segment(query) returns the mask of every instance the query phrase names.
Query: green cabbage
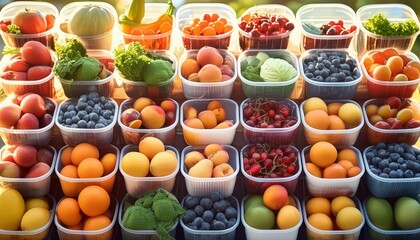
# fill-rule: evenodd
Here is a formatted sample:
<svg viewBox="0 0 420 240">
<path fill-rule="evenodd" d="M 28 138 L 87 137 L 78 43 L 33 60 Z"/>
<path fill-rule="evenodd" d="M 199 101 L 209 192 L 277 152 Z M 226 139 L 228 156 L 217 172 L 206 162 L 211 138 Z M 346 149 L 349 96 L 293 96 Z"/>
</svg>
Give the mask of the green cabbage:
<svg viewBox="0 0 420 240">
<path fill-rule="evenodd" d="M 292 79 L 297 76 L 297 70 L 290 63 L 285 60 L 276 58 L 269 58 L 271 59 L 267 59 L 261 67 L 260 75 L 265 81 L 270 82 L 287 81 Z"/>
</svg>

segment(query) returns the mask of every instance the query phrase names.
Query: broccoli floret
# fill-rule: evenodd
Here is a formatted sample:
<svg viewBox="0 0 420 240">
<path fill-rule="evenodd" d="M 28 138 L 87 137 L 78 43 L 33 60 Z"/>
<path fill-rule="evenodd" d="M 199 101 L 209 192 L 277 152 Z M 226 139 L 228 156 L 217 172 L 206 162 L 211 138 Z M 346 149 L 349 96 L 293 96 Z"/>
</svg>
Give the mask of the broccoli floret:
<svg viewBox="0 0 420 240">
<path fill-rule="evenodd" d="M 128 207 L 124 213 L 122 221 L 124 227 L 135 230 L 153 230 L 157 224 L 157 222 L 154 214 L 151 210 L 139 205 L 133 205 L 129 207 Z"/>
<path fill-rule="evenodd" d="M 151 84 L 163 82 L 169 79 L 173 76 L 174 72 L 174 70 L 169 62 L 165 60 L 158 59 L 153 62 L 145 67 L 143 74 L 143 80 L 147 83 Z"/>
<path fill-rule="evenodd" d="M 117 49 L 114 51 L 115 55 L 114 64 L 116 68 L 117 68 L 119 72 L 125 79 L 133 81 L 143 81 L 143 72 L 145 67 L 155 61 L 146 55 L 147 53 L 143 45 L 137 42 L 131 42 L 126 49 Z"/>
<path fill-rule="evenodd" d="M 62 45 L 61 45 L 56 42 L 55 45 L 55 50 L 59 61 L 60 60 L 67 61 L 79 59 L 79 58 L 88 56 L 87 55 L 87 51 L 86 49 L 80 41 L 76 38 L 72 38 L 68 40 L 67 40 L 66 44 Z"/>
</svg>

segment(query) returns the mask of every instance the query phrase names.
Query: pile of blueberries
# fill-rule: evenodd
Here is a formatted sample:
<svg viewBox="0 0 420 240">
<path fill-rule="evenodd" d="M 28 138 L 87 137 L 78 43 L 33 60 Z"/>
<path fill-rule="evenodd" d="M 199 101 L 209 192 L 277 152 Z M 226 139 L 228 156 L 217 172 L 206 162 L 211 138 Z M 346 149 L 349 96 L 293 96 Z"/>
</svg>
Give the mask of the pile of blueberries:
<svg viewBox="0 0 420 240">
<path fill-rule="evenodd" d="M 366 149 L 365 153 L 365 158 L 369 166 L 370 171 L 374 174 L 380 177 L 387 178 L 415 178 L 420 177 L 420 150 L 405 143 L 393 143 L 387 144 L 380 142 L 375 145 L 370 147 Z"/>
<path fill-rule="evenodd" d="M 238 216 L 237 207 L 237 201 L 232 197 L 224 198 L 220 192 L 211 192 L 210 197 L 197 197 L 188 195 L 184 198 L 183 205 L 184 209 L 186 209 L 186 215 L 182 220 L 185 225 L 190 228 L 196 230 L 221 230 L 228 229 L 232 227 L 239 221 Z"/>
<path fill-rule="evenodd" d="M 77 102 L 71 101 L 65 104 L 60 107 L 57 120 L 59 121 L 57 122 L 63 126 L 73 128 L 87 128 L 92 129 L 99 128 L 103 128 L 109 125 L 113 122 L 115 113 L 117 111 L 113 102 L 103 96 L 101 96 L 96 92 L 90 92 L 92 93 L 82 95 L 78 98 Z"/>
</svg>

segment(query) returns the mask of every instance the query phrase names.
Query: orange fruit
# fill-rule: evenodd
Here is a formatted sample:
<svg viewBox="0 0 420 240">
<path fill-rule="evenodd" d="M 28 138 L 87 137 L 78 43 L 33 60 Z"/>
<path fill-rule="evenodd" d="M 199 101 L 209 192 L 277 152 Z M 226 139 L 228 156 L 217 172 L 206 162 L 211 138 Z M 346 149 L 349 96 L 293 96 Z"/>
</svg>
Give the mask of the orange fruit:
<svg viewBox="0 0 420 240">
<path fill-rule="evenodd" d="M 415 68 L 417 67 L 409 66 L 408 66 L 403 69 L 403 74 L 405 74 L 408 78 L 410 80 L 415 80 L 419 78 L 420 78 L 420 73 L 419 69 Z"/>
<path fill-rule="evenodd" d="M 346 129 L 345 124 L 341 118 L 339 116 L 335 115 L 329 115 L 329 125 L 328 129 L 331 130 L 342 130 Z"/>
<path fill-rule="evenodd" d="M 116 167 L 117 158 L 116 154 L 112 153 L 106 153 L 100 160 L 100 161 L 103 167 L 104 173 L 103 171 L 103 176 L 105 176 L 113 172 Z"/>
<path fill-rule="evenodd" d="M 386 59 L 388 59 L 392 57 L 393 56 L 399 56 L 399 52 L 395 49 L 393 48 L 389 48 L 382 51 L 382 52 L 384 55 Z"/>
<path fill-rule="evenodd" d="M 104 171 L 103 167 L 101 163 L 98 159 L 94 158 L 87 158 L 83 160 L 82 160 L 78 166 L 77 168 L 78 174 L 80 178 L 98 178 L 102 176 Z"/>
<path fill-rule="evenodd" d="M 394 75 L 397 74 L 401 73 L 404 67 L 404 63 L 402 58 L 401 57 L 397 55 L 398 56 L 392 56 L 387 60 L 386 64 Z"/>
<path fill-rule="evenodd" d="M 391 79 L 392 73 L 391 69 L 386 65 L 381 65 L 379 66 L 378 66 L 373 70 L 372 77 L 375 79 L 384 81 L 388 81 Z"/>
<path fill-rule="evenodd" d="M 65 197 L 57 204 L 56 209 L 56 215 L 59 221 L 66 226 L 73 226 L 79 224 L 82 220 L 83 216 L 77 200 L 73 198 L 67 197 Z"/>
<path fill-rule="evenodd" d="M 353 177 L 358 175 L 361 171 L 360 167 L 356 166 L 352 166 L 351 168 L 347 169 L 347 176 L 349 177 Z"/>
<path fill-rule="evenodd" d="M 77 167 L 73 165 L 68 165 L 64 166 L 60 171 L 60 174 L 64 176 L 64 177 L 73 178 L 79 178 L 78 171 L 77 172 Z"/>
<path fill-rule="evenodd" d="M 420 72 L 420 61 L 416 60 L 412 60 L 410 61 L 404 66 L 408 67 L 408 66 L 417 68 Z"/>
<path fill-rule="evenodd" d="M 150 161 L 157 153 L 165 151 L 165 147 L 163 142 L 159 139 L 158 138 L 149 136 L 142 139 L 139 143 L 139 145 L 138 149 L 140 153 L 142 153 L 147 156 L 147 157 Z"/>
<path fill-rule="evenodd" d="M 97 230 L 102 229 L 110 225 L 111 223 L 111 221 L 107 216 L 103 215 L 99 215 L 97 216 L 91 217 L 87 217 L 85 221 L 83 226 L 83 230 Z"/>
<path fill-rule="evenodd" d="M 93 158 L 99 159 L 99 151 L 97 147 L 89 143 L 81 143 L 77 145 L 76 145 L 71 153 L 71 162 L 76 166 L 78 166 L 80 162 L 86 158 L 92 157 Z"/>
<path fill-rule="evenodd" d="M 337 164 L 339 164 L 345 168 L 347 170 L 354 166 L 351 161 L 347 160 L 341 160 L 337 162 L 339 163 Z"/>
<path fill-rule="evenodd" d="M 378 51 L 371 54 L 371 58 L 373 59 L 375 63 L 382 64 L 382 65 L 385 64 L 386 58 L 385 54 L 381 52 Z"/>
<path fill-rule="evenodd" d="M 369 73 L 369 76 L 373 77 L 373 73 L 375 69 L 379 66 L 383 66 L 377 63 L 373 63 L 369 68 L 368 70 L 367 68 L 368 75 Z"/>
<path fill-rule="evenodd" d="M 336 163 L 332 163 L 332 164 L 324 168 L 323 174 L 323 178 L 346 178 L 347 176 L 347 170 L 340 164 Z"/>
<path fill-rule="evenodd" d="M 306 168 L 308 172 L 312 175 L 316 177 L 322 178 L 322 169 L 318 167 L 318 166 L 313 163 L 309 162 L 305 163 Z"/>
<path fill-rule="evenodd" d="M 211 100 L 207 105 L 206 109 L 209 110 L 214 110 L 219 108 L 223 108 L 223 107 L 222 103 L 218 100 Z"/>
<path fill-rule="evenodd" d="M 328 142 L 322 141 L 316 143 L 310 147 L 310 151 L 309 153 L 311 162 L 321 168 L 324 168 L 335 162 L 337 158 L 337 151 L 334 145 Z"/>
<path fill-rule="evenodd" d="M 330 202 L 327 198 L 323 197 L 313 197 L 306 201 L 305 206 L 306 212 L 308 216 L 309 216 L 316 213 L 322 213 L 328 215 L 326 216 L 331 216 L 331 209 Z"/>
<path fill-rule="evenodd" d="M 278 184 L 272 185 L 265 190 L 263 194 L 263 204 L 272 210 L 276 211 L 278 210 L 287 204 L 288 200 L 288 193 L 286 189 L 281 185 Z"/>
<path fill-rule="evenodd" d="M 181 76 L 187 79 L 188 79 L 189 76 L 194 73 L 198 73 L 199 69 L 200 71 L 200 66 L 196 60 L 191 58 L 189 58 L 185 60 L 181 65 L 180 72 L 181 70 Z"/>
<path fill-rule="evenodd" d="M 110 197 L 108 193 L 102 187 L 94 185 L 93 185 L 85 187 L 81 192 L 80 192 L 78 197 L 78 201 L 80 208 L 85 215 L 90 216 L 95 216 L 103 214 L 108 208 L 110 204 Z"/>
<path fill-rule="evenodd" d="M 60 159 L 62 163 L 64 166 L 73 163 L 71 162 L 71 158 L 72 150 L 75 148 L 73 147 L 69 146 L 65 148 L 61 153 Z"/>
<path fill-rule="evenodd" d="M 327 215 L 323 213 L 316 213 L 309 216 L 308 219 L 309 224 L 315 228 L 321 230 L 333 230 L 333 223 L 330 217 Z"/>
<path fill-rule="evenodd" d="M 329 126 L 329 117 L 327 113 L 325 111 L 321 110 L 311 110 L 313 111 L 309 111 L 305 116 L 305 121 L 310 127 L 321 130 L 327 130 Z"/>
<path fill-rule="evenodd" d="M 328 115 L 338 115 L 338 112 L 340 108 L 343 104 L 344 103 L 338 102 L 331 102 L 333 103 L 329 103 L 327 107 L 328 109 Z"/>
<path fill-rule="evenodd" d="M 337 161 L 346 160 L 350 161 L 353 165 L 353 166 L 357 166 L 358 164 L 358 158 L 356 153 L 353 149 L 349 148 L 345 148 L 338 151 Z"/>
<path fill-rule="evenodd" d="M 366 56 L 363 61 L 363 64 L 366 70 L 368 70 L 372 65 L 373 64 L 375 63 L 372 57 L 370 56 Z"/>
</svg>

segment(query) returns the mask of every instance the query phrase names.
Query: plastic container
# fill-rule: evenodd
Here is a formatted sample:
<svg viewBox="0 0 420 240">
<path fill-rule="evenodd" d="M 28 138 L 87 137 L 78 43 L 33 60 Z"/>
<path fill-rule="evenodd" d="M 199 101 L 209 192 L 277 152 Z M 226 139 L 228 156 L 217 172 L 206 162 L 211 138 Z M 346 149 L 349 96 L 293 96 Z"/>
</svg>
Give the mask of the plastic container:
<svg viewBox="0 0 420 240">
<path fill-rule="evenodd" d="M 179 160 L 177 168 L 174 172 L 169 175 L 160 177 L 136 177 L 129 175 L 122 169 L 121 164 L 121 160 L 124 156 L 126 154 L 134 151 L 138 151 L 138 145 L 126 145 L 121 151 L 120 167 L 120 171 L 124 178 L 125 186 L 126 190 L 128 194 L 134 197 L 141 197 L 144 193 L 153 191 L 158 188 L 162 188 L 169 192 L 171 192 L 174 187 L 177 173 L 179 172 Z M 179 154 L 176 148 L 171 146 L 165 145 L 165 149 L 174 151 L 177 155 L 177 159 L 179 159 Z"/>
<path fill-rule="evenodd" d="M 415 229 L 411 230 L 402 230 L 398 229 L 392 230 L 386 230 L 379 228 L 376 226 L 371 222 L 367 213 L 366 207 L 366 203 L 367 199 L 366 198 L 364 202 L 363 200 L 363 212 L 366 223 L 367 232 L 370 239 L 375 240 L 417 240 L 420 235 L 420 228 Z"/>
<path fill-rule="evenodd" d="M 357 175 L 352 177 L 342 178 L 334 178 L 330 179 L 324 178 L 320 178 L 313 175 L 307 170 L 306 165 L 307 162 L 310 162 L 309 152 L 311 146 L 308 146 L 303 149 L 301 154 L 302 164 L 305 175 L 306 184 L 310 195 L 312 196 L 323 197 L 351 196 L 354 196 L 357 191 L 360 181 L 365 171 L 365 167 L 362 161 L 363 161 L 360 151 L 356 148 L 351 146 L 350 148 L 357 154 L 357 158 L 358 166 L 362 171 Z"/>
<path fill-rule="evenodd" d="M 392 129 L 383 129 L 376 127 L 372 125 L 368 118 L 366 111 L 366 107 L 371 104 L 377 105 L 379 107 L 384 103 L 384 99 L 370 99 L 365 102 L 362 107 L 363 109 L 363 114 L 367 127 L 367 139 L 370 145 L 376 144 L 380 142 L 389 143 L 406 143 L 410 145 L 415 145 L 420 136 L 420 127 L 414 128 Z"/>
<path fill-rule="evenodd" d="M 363 155 L 363 162 L 366 169 L 367 175 L 366 173 L 367 179 L 366 183 L 370 193 L 374 196 L 380 198 L 388 198 L 404 196 L 411 196 L 416 197 L 420 192 L 420 177 L 408 178 L 385 178 L 375 175 L 370 169 L 368 162 L 366 158 L 366 152 L 373 148 L 375 146 L 369 146 L 364 150 Z"/>
<path fill-rule="evenodd" d="M 232 196 L 235 186 L 237 176 L 239 172 L 239 159 L 237 150 L 233 147 L 228 145 L 223 145 L 224 149 L 228 152 L 229 156 L 229 160 L 228 164 L 234 169 L 234 173 L 228 176 L 221 177 L 203 178 L 193 177 L 188 175 L 188 170 L 185 164 L 185 157 L 187 153 L 194 151 L 204 151 L 204 147 L 194 147 L 188 146 L 184 148 L 181 154 L 181 173 L 185 179 L 185 183 L 188 194 L 192 196 L 202 197 L 206 196 L 210 196 L 210 192 L 216 191 L 221 192 L 224 197 L 228 197 Z"/>
<path fill-rule="evenodd" d="M 189 227 L 183 223 L 182 219 L 180 220 L 180 224 L 183 230 L 184 238 L 184 239 L 203 240 L 235 240 L 235 237 L 237 229 L 239 225 L 240 219 L 240 211 L 239 201 L 233 196 L 230 197 L 234 200 L 231 202 L 235 202 L 236 206 L 233 206 L 236 208 L 237 212 L 237 219 L 235 224 L 231 227 L 226 229 L 220 230 L 195 230 Z M 182 202 L 182 206 L 185 199 L 185 196 Z"/>
<path fill-rule="evenodd" d="M 321 141 L 326 141 L 331 143 L 338 148 L 342 148 L 354 145 L 358 138 L 360 131 L 364 125 L 364 120 L 362 116 L 360 123 L 355 127 L 347 129 L 341 130 L 324 130 L 316 129 L 310 126 L 306 123 L 303 108 L 304 105 L 307 100 L 306 100 L 300 104 L 300 112 L 304 129 L 304 133 L 306 141 L 309 145 L 311 145 Z M 359 104 L 352 100 L 326 100 L 325 102 L 328 104 L 333 102 L 348 103 L 352 103 L 356 105 L 362 110 Z"/>
<path fill-rule="evenodd" d="M 51 176 L 53 172 L 57 157 L 57 153 L 53 146 L 46 146 L 53 154 L 53 160 L 51 164 L 50 169 L 43 175 L 38 177 L 30 178 L 16 178 L 0 177 L 0 182 L 2 183 L 2 187 L 7 187 L 15 189 L 19 191 L 23 197 L 42 197 L 48 195 L 50 190 L 51 180 Z M 0 158 L 6 150 L 7 144 L 0 149 Z"/>
<path fill-rule="evenodd" d="M 334 50 L 332 49 L 323 49 L 322 52 L 329 54 L 336 52 L 340 52 L 345 54 L 347 59 L 351 59 L 356 61 L 357 69 L 357 74 L 358 78 L 348 82 L 323 82 L 314 80 L 307 77 L 304 68 L 304 60 L 311 56 L 316 56 L 316 54 L 319 49 L 313 49 L 304 52 L 299 59 L 299 65 L 300 73 L 304 81 L 304 90 L 306 98 L 315 97 L 319 97 L 323 99 L 353 99 L 358 89 L 359 84 L 362 80 L 362 72 L 359 61 L 355 58 L 351 56 L 347 50 L 341 49 Z"/>
<path fill-rule="evenodd" d="M 356 16 L 358 27 L 361 30 L 358 37 L 357 52 L 362 53 L 369 50 L 392 47 L 404 51 L 410 51 L 412 48 L 420 31 L 420 30 L 411 35 L 405 36 L 384 36 L 372 33 L 365 28 L 364 24 L 367 20 L 375 15 L 375 14 L 380 13 L 386 17 L 391 22 L 404 22 L 407 20 L 414 20 L 419 27 L 420 25 L 417 15 L 413 9 L 406 5 L 394 3 L 396 4 L 370 4 L 360 7 L 356 12 Z"/>
<path fill-rule="evenodd" d="M 357 227 L 353 229 L 349 230 L 321 230 L 314 227 L 308 222 L 308 217 L 306 213 L 305 205 L 309 198 L 306 198 L 302 203 L 302 209 L 304 220 L 306 227 L 306 235 L 308 240 L 330 239 L 333 240 L 343 239 L 350 240 L 358 240 L 362 229 L 365 223 L 365 219 L 362 215 L 362 220 L 361 224 Z M 357 209 L 359 209 L 362 213 L 362 206 L 360 202 L 356 197 L 352 197 L 352 199 L 355 203 Z"/>
<path fill-rule="evenodd" d="M 276 101 L 281 104 L 288 106 L 290 110 L 290 115 L 295 117 L 296 123 L 290 127 L 278 128 L 264 128 L 252 127 L 246 124 L 246 120 L 244 116 L 244 110 L 252 99 L 248 98 L 243 101 L 240 106 L 240 121 L 243 128 L 243 134 L 244 138 L 247 143 L 265 143 L 279 145 L 285 145 L 293 143 L 295 141 L 299 128 L 301 121 L 299 113 L 299 108 L 297 104 L 292 100 L 288 99 L 271 99 Z"/>
<path fill-rule="evenodd" d="M 124 226 L 123 226 L 122 222 L 124 211 L 129 205 L 130 204 L 134 204 L 134 203 L 138 198 L 133 197 L 128 194 L 126 194 L 124 198 L 122 200 L 119 208 L 118 215 L 118 222 L 121 228 L 121 235 L 123 240 L 140 240 L 159 239 L 159 238 L 156 231 L 154 230 L 136 230 L 130 229 Z M 179 219 L 169 231 L 169 235 L 175 239 L 176 235 L 176 231 L 179 221 Z"/>
<path fill-rule="evenodd" d="M 51 226 L 53 222 L 55 213 L 56 203 L 55 199 L 50 195 L 47 195 L 46 198 L 49 204 L 50 208 L 50 214 L 49 221 L 45 225 L 40 228 L 33 230 L 29 230 L 25 231 L 19 230 L 16 231 L 0 229 L 0 239 L 49 239 L 50 232 Z"/>
<path fill-rule="evenodd" d="M 58 39 L 61 41 L 66 41 L 72 38 L 77 37 L 85 47 L 87 49 L 97 49 L 112 50 L 113 47 L 114 33 L 118 26 L 118 16 L 115 8 L 110 4 L 106 2 L 100 1 L 79 1 L 75 2 L 71 2 L 63 6 L 63 7 L 60 11 L 59 18 L 55 21 L 59 23 L 57 27 Z M 113 16 L 114 20 L 114 24 L 113 28 L 109 31 L 98 35 L 86 36 L 79 36 L 72 34 L 68 32 L 68 24 L 69 20 L 75 10 L 76 11 L 80 7 L 86 5 L 91 5 L 100 7 L 105 9 Z"/>
<path fill-rule="evenodd" d="M 113 119 L 111 123 L 107 126 L 103 128 L 96 128 L 92 129 L 84 128 L 75 128 L 67 127 L 62 125 L 58 122 L 58 118 L 55 119 L 55 123 L 58 127 L 60 131 L 62 137 L 65 143 L 69 145 L 74 146 L 80 143 L 88 143 L 92 144 L 96 146 L 102 146 L 111 144 L 113 137 L 114 127 L 117 121 L 118 107 L 116 101 L 111 98 L 107 99 L 115 106 L 114 111 Z M 78 99 L 74 98 L 70 98 L 60 103 L 59 107 L 59 111 L 64 104 L 72 103 L 72 104 L 76 103 Z"/>
<path fill-rule="evenodd" d="M 293 30 L 284 32 L 277 35 L 263 36 L 257 37 L 253 37 L 251 33 L 245 31 L 238 27 L 239 35 L 239 45 L 242 50 L 255 49 L 287 49 L 289 41 L 289 37 Z M 242 17 L 248 14 L 259 14 L 263 16 L 268 15 L 286 18 L 292 23 L 295 23 L 295 15 L 289 8 L 284 5 L 278 4 L 263 4 L 259 5 L 256 5 L 249 8 L 237 19 L 237 24 L 240 24 Z"/>
<path fill-rule="evenodd" d="M 233 69 L 234 76 L 230 79 L 225 81 L 215 82 L 197 82 L 189 80 L 180 75 L 184 97 L 188 99 L 213 98 L 230 98 L 233 90 L 233 86 L 238 74 L 237 72 L 236 59 L 234 55 L 230 52 L 226 50 L 219 49 L 220 54 L 231 61 L 233 64 Z M 184 53 L 181 57 L 178 72 L 181 73 L 181 67 L 183 62 L 187 59 L 191 58 L 196 59 L 197 54 L 199 50 L 189 50 Z"/>
<path fill-rule="evenodd" d="M 242 89 L 246 97 L 253 98 L 261 97 L 272 98 L 289 98 L 293 92 L 296 82 L 299 77 L 299 69 L 298 60 L 296 56 L 287 50 L 275 49 L 271 50 L 262 50 L 266 53 L 272 57 L 279 58 L 285 60 L 291 64 L 296 69 L 297 73 L 295 77 L 291 79 L 286 81 L 268 82 L 264 82 L 254 81 L 251 79 L 246 79 L 242 74 L 241 63 L 246 60 L 247 57 L 252 56 L 256 56 L 261 50 L 246 50 L 240 53 L 238 60 L 238 68 L 238 75 L 241 81 Z"/>
<path fill-rule="evenodd" d="M 232 34 L 236 31 L 236 12 L 229 5 L 222 3 L 187 3 L 178 8 L 175 15 L 175 21 L 177 25 L 177 29 L 182 38 L 183 44 L 186 50 L 195 49 L 199 49 L 204 46 L 210 46 L 214 47 L 218 49 L 228 49 L 229 47 Z M 194 18 L 202 19 L 204 14 L 212 14 L 217 13 L 221 18 L 225 18 L 228 24 L 232 25 L 233 29 L 226 33 L 221 34 L 214 36 L 196 36 L 187 34 L 183 32 L 183 28 L 191 24 Z"/>
<path fill-rule="evenodd" d="M 138 144 L 143 137 L 148 136 L 153 136 L 158 138 L 165 144 L 171 145 L 174 143 L 176 135 L 176 126 L 178 125 L 179 117 L 179 106 L 177 102 L 172 99 L 167 99 L 173 102 L 176 106 L 175 119 L 174 123 L 168 126 L 157 129 L 150 129 L 142 128 L 138 129 L 132 128 L 123 124 L 121 120 L 122 113 L 127 109 L 133 106 L 133 103 L 136 101 L 133 99 L 127 99 L 122 102 L 119 109 L 118 114 L 118 124 L 121 129 L 122 135 L 126 144 Z"/>
<path fill-rule="evenodd" d="M 56 6 L 50 3 L 46 2 L 22 1 L 18 1 L 16 2 L 10 2 L 3 7 L 0 12 L 0 21 L 11 21 L 17 12 L 26 9 L 24 8 L 33 9 L 39 11 L 44 17 L 49 14 L 58 19 L 59 12 Z M 3 41 L 6 46 L 15 47 L 22 47 L 26 42 L 31 41 L 37 41 L 42 43 L 48 47 L 54 49 L 54 38 L 55 38 L 57 22 L 55 22 L 54 26 L 50 29 L 44 32 L 35 34 L 19 34 L 7 33 L 3 31 L 0 31 Z"/>
<path fill-rule="evenodd" d="M 300 220 L 298 224 L 291 228 L 287 229 L 258 229 L 251 226 L 247 224 L 244 217 L 245 213 L 244 207 L 241 208 L 241 221 L 245 229 L 246 240 L 262 240 L 260 239 L 269 240 L 296 240 L 298 236 L 299 229 L 303 222 L 303 218 L 301 205 L 299 200 L 296 196 L 292 196 L 296 203 L 297 208 L 300 213 Z M 244 206 L 244 204 L 249 195 L 243 198 L 241 202 L 241 206 Z"/>
<path fill-rule="evenodd" d="M 122 82 L 123 88 L 128 97 L 134 99 L 141 97 L 158 98 L 165 98 L 170 97 L 173 87 L 173 82 L 177 75 L 177 71 L 178 65 L 177 59 L 175 55 L 169 51 L 163 50 L 156 50 L 151 52 L 170 58 L 169 59 L 173 61 L 172 65 L 174 70 L 173 76 L 169 79 L 165 81 L 154 84 L 149 84 L 143 81 L 133 81 L 125 78 L 118 73 L 116 75 Z"/>
<path fill-rule="evenodd" d="M 91 92 L 98 92 L 100 96 L 104 96 L 107 98 L 111 98 L 115 89 L 115 69 L 110 76 L 99 80 L 85 81 L 71 80 L 63 79 L 57 76 L 56 77 L 60 82 L 64 92 L 67 98 L 77 98 L 84 94 L 88 94 Z M 87 50 L 87 56 L 95 58 L 99 60 L 102 59 L 114 59 L 114 55 L 111 51 L 103 50 Z"/>
<path fill-rule="evenodd" d="M 195 108 L 199 111 L 205 110 L 208 104 L 212 100 L 206 99 L 198 99 L 196 100 L 187 100 L 182 103 L 181 108 L 180 118 L 180 122 L 182 129 L 184 139 L 187 144 L 191 146 L 200 146 L 207 145 L 212 143 L 216 143 L 224 145 L 231 145 L 233 141 L 235 136 L 236 130 L 239 124 L 239 118 L 238 107 L 237 103 L 232 100 L 228 99 L 217 99 L 222 104 L 226 114 L 226 119 L 232 121 L 233 125 L 227 128 L 211 129 L 203 129 L 193 128 L 188 126 L 184 124 L 185 117 L 183 112 L 186 106 L 191 106 Z"/>
<path fill-rule="evenodd" d="M 366 77 L 366 82 L 367 86 L 368 94 L 371 98 L 386 98 L 392 96 L 403 98 L 410 98 L 418 88 L 420 82 L 420 78 L 412 80 L 404 81 L 388 81 L 378 80 L 370 76 L 364 64 L 361 64 L 361 66 L 363 73 L 365 79 Z M 419 58 L 414 54 L 410 52 L 403 53 L 401 51 L 400 54 L 404 54 L 406 56 L 411 60 L 415 60 L 419 61 Z M 366 57 L 374 51 L 376 51 L 375 49 L 364 54 L 361 61 L 363 63 Z"/>
<path fill-rule="evenodd" d="M 41 79 L 37 80 L 10 80 L 0 77 L 0 81 L 2 88 L 3 86 L 4 92 L 8 95 L 23 95 L 27 93 L 35 93 L 41 96 L 46 97 L 52 98 L 56 95 L 56 90 L 54 84 L 54 74 L 52 70 L 49 75 Z M 13 56 L 9 54 L 3 56 L 0 62 L 0 74 L 2 74 L 4 68 L 8 65 L 11 60 Z M 56 56 L 54 52 L 50 51 L 53 61 L 56 61 Z"/>
<path fill-rule="evenodd" d="M 320 35 L 309 32 L 303 28 L 303 24 L 310 24 L 318 28 L 330 21 L 338 22 L 338 20 L 342 20 L 344 24 L 344 28 L 349 31 L 352 25 L 357 26 L 356 15 L 353 9 L 346 5 L 339 3 L 322 3 L 320 4 L 306 4 L 299 8 L 296 14 L 297 24 L 296 24 L 301 34 L 300 47 L 302 51 L 316 48 L 321 49 L 349 48 L 352 40 L 357 41 L 355 37 L 358 33 L 358 29 L 345 35 Z"/>
<path fill-rule="evenodd" d="M 109 225 L 104 228 L 97 230 L 76 230 L 70 229 L 62 225 L 55 215 L 54 222 L 57 228 L 58 236 L 60 240 L 75 239 L 112 239 L 116 222 L 117 222 L 119 205 L 117 199 L 112 196 L 110 198 L 111 200 L 109 209 L 111 216 L 109 216 L 111 221 L 110 225 Z"/>
<path fill-rule="evenodd" d="M 247 143 L 241 150 L 240 154 L 241 162 L 240 160 L 242 174 L 244 177 L 243 181 L 244 183 L 244 188 L 248 194 L 263 194 L 263 193 L 267 187 L 276 184 L 284 186 L 289 193 L 294 193 L 296 189 L 302 170 L 299 150 L 295 146 L 289 145 L 297 157 L 297 169 L 296 173 L 292 175 L 287 177 L 269 178 L 265 178 L 252 176 L 245 171 L 244 164 L 244 152 L 248 151 L 248 150 L 251 145 Z"/>
<path fill-rule="evenodd" d="M 60 172 L 64 166 L 60 159 L 62 154 L 64 150 L 71 146 L 66 145 L 60 149 L 58 154 L 57 161 L 55 168 L 55 172 L 59 179 L 61 188 L 65 196 L 73 197 L 77 197 L 80 192 L 86 187 L 92 185 L 96 185 L 101 187 L 105 189 L 110 194 L 113 190 L 116 178 L 116 174 L 118 169 L 120 152 L 117 147 L 113 145 L 103 146 L 104 145 L 98 146 L 100 152 L 100 156 L 103 156 L 108 153 L 114 153 L 117 157 L 117 161 L 114 168 L 112 172 L 107 175 L 101 177 L 95 178 L 72 178 L 64 176 Z"/>
<path fill-rule="evenodd" d="M 8 145 L 24 145 L 41 146 L 45 146 L 49 144 L 53 134 L 54 123 L 58 113 L 57 107 L 57 103 L 53 99 L 44 97 L 44 101 L 54 106 L 54 112 L 52 115 L 53 117 L 50 123 L 46 126 L 42 128 L 38 129 L 18 129 L 0 128 L 0 135 L 3 142 Z"/>
<path fill-rule="evenodd" d="M 151 35 L 138 35 L 128 34 L 121 31 L 121 25 L 119 28 L 119 32 L 122 36 L 124 44 L 128 44 L 131 42 L 138 42 L 145 46 L 146 50 L 169 50 L 171 42 L 172 28 L 170 31 L 163 33 Z M 168 4 L 164 3 L 153 3 L 145 2 L 145 15 L 141 21 L 144 22 L 152 21 L 163 14 L 164 14 L 168 7 Z M 174 23 L 171 25 L 173 29 L 173 27 Z"/>
</svg>

